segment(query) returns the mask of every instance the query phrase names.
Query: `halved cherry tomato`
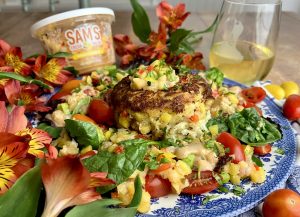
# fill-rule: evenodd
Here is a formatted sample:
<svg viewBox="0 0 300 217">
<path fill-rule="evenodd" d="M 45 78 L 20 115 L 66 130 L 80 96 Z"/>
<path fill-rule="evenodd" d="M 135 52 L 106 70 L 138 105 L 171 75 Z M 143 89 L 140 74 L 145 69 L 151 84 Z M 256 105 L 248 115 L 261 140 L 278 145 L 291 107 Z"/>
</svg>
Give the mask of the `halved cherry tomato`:
<svg viewBox="0 0 300 217">
<path fill-rule="evenodd" d="M 171 188 L 171 184 L 169 180 L 165 179 L 164 180 L 161 176 L 148 174 L 145 178 L 145 189 L 151 196 L 151 198 L 154 198 L 164 196 L 170 193 L 172 189 Z"/>
<path fill-rule="evenodd" d="M 261 101 L 266 97 L 266 93 L 264 89 L 260 87 L 249 87 L 251 88 L 243 89 L 241 93 L 243 97 L 247 102 L 256 103 L 260 102 Z"/>
<path fill-rule="evenodd" d="M 229 133 L 225 132 L 223 132 L 219 134 L 217 138 L 217 141 L 224 145 L 225 148 L 229 148 L 229 153 L 226 154 L 231 155 L 235 156 L 233 157 L 235 158 L 231 161 L 234 163 L 238 163 L 241 161 L 245 161 L 245 154 L 242 146 L 238 139 L 237 139 Z"/>
<path fill-rule="evenodd" d="M 158 174 L 163 171 L 167 170 L 167 169 L 171 168 L 172 164 L 170 163 L 163 163 L 161 164 L 160 164 L 158 168 L 154 170 L 151 170 L 151 173 Z"/>
<path fill-rule="evenodd" d="M 87 113 L 89 117 L 90 117 L 99 124 L 109 124 L 109 125 L 113 123 L 113 113 L 112 109 L 104 100 L 98 99 L 94 99 L 89 105 Z"/>
<path fill-rule="evenodd" d="M 82 114 L 76 114 L 71 117 L 75 120 L 78 120 L 87 122 L 91 123 L 96 124 L 96 122 L 94 120 L 87 116 Z"/>
<path fill-rule="evenodd" d="M 300 119 L 300 95 L 298 95 L 292 94 L 294 95 L 290 95 L 286 100 L 283 106 L 283 112 L 284 116 L 290 120 L 295 120 Z"/>
<path fill-rule="evenodd" d="M 64 84 L 61 89 L 61 92 L 69 92 L 69 93 L 76 88 L 78 88 L 83 81 L 81 80 L 70 80 Z"/>
<path fill-rule="evenodd" d="M 251 107 L 255 108 L 259 115 L 262 116 L 262 110 L 258 107 L 254 104 L 256 103 L 246 102 L 243 104 L 244 109 L 245 108 L 253 108 Z"/>
<path fill-rule="evenodd" d="M 269 195 L 266 198 L 264 202 L 262 210 L 263 214 L 264 217 L 300 217 L 300 195 L 293 191 L 288 189 L 280 189 L 273 192 Z"/>
<path fill-rule="evenodd" d="M 202 171 L 200 174 L 201 177 L 199 179 L 198 174 L 198 172 L 197 171 L 193 171 L 192 173 L 187 176 L 187 178 L 189 181 L 189 186 L 183 189 L 182 192 L 182 193 L 189 194 L 200 194 L 204 193 L 209 192 L 219 187 L 219 185 L 215 178 L 213 176 L 212 171 Z"/>
<path fill-rule="evenodd" d="M 254 153 L 258 155 L 265 155 L 271 152 L 272 146 L 269 144 L 265 144 L 267 145 L 254 147 Z"/>
</svg>

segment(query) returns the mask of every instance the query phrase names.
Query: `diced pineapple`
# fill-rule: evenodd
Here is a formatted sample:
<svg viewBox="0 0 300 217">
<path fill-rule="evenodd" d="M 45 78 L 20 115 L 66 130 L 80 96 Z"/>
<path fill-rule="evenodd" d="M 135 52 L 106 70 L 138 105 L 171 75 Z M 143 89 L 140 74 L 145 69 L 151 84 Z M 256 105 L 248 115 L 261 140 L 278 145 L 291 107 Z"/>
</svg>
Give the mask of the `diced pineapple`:
<svg viewBox="0 0 300 217">
<path fill-rule="evenodd" d="M 141 122 L 146 118 L 145 115 L 145 114 L 139 112 L 135 112 L 133 115 L 137 121 Z"/>
<path fill-rule="evenodd" d="M 92 151 L 92 146 L 90 145 L 85 147 L 79 152 L 82 154 L 84 154 L 90 151 Z"/>
<path fill-rule="evenodd" d="M 170 161 L 174 158 L 176 157 L 173 153 L 169 152 L 165 152 L 164 151 L 163 156 Z"/>
<path fill-rule="evenodd" d="M 141 89 L 147 85 L 147 81 L 144 80 L 140 78 L 133 78 L 132 80 L 131 87 L 134 89 Z"/>
<path fill-rule="evenodd" d="M 105 85 L 101 84 L 103 85 L 99 85 L 95 88 L 100 91 L 101 91 L 105 89 Z"/>
<path fill-rule="evenodd" d="M 142 196 L 141 201 L 137 209 L 139 212 L 143 213 L 147 213 L 150 209 L 150 200 L 151 198 L 150 194 L 143 189 L 142 194 Z"/>
<path fill-rule="evenodd" d="M 127 129 L 128 127 L 129 129 L 130 122 L 129 124 L 129 119 L 128 118 L 121 115 L 119 117 L 119 123 L 122 127 Z"/>
<path fill-rule="evenodd" d="M 118 81 L 121 81 L 124 77 L 124 75 L 120 73 L 116 73 L 116 77 Z"/>
<path fill-rule="evenodd" d="M 230 178 L 231 183 L 235 185 L 239 185 L 241 181 L 240 177 L 237 175 L 231 175 Z"/>
<path fill-rule="evenodd" d="M 238 164 L 230 163 L 229 168 L 228 174 L 229 173 L 231 175 L 238 175 L 239 173 L 239 165 Z"/>
<path fill-rule="evenodd" d="M 209 130 L 214 138 L 216 136 L 218 135 L 218 125 L 213 125 L 209 127 Z"/>
<path fill-rule="evenodd" d="M 188 164 L 181 160 L 178 160 L 176 164 L 175 169 L 178 173 L 184 176 L 190 174 L 192 171 Z"/>
<path fill-rule="evenodd" d="M 128 182 L 124 182 L 118 185 L 117 188 L 119 198 L 122 202 L 123 205 L 129 205 L 132 199 L 134 192 L 134 182 L 132 181 L 126 181 Z"/>
<path fill-rule="evenodd" d="M 266 179 L 266 174 L 265 170 L 261 167 L 260 167 L 253 169 L 250 175 L 251 181 L 255 183 L 263 183 Z"/>
<path fill-rule="evenodd" d="M 228 97 L 231 103 L 235 105 L 237 105 L 239 102 L 238 97 L 237 99 L 236 95 L 232 94 L 228 94 Z"/>
<path fill-rule="evenodd" d="M 200 114 L 198 115 L 200 120 L 204 119 L 206 116 L 206 111 L 205 104 L 204 103 L 200 103 L 199 106 L 199 108 Z"/>
<path fill-rule="evenodd" d="M 151 131 L 151 127 L 150 124 L 146 123 L 142 123 L 141 125 L 140 123 L 139 129 L 142 134 L 146 134 L 150 132 Z"/>
<path fill-rule="evenodd" d="M 160 117 L 160 120 L 165 123 L 167 124 L 171 121 L 172 117 L 169 113 L 165 112 L 164 111 Z"/>
<path fill-rule="evenodd" d="M 105 132 L 104 135 L 107 141 L 108 140 L 109 140 L 112 135 L 112 131 L 110 130 L 109 130 Z"/>
</svg>

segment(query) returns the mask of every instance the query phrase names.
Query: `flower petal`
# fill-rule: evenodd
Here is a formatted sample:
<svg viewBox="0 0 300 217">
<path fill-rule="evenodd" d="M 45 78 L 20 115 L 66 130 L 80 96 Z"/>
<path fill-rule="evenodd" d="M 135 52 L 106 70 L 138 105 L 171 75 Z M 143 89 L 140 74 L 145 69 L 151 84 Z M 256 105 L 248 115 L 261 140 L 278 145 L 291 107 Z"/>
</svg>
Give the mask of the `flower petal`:
<svg viewBox="0 0 300 217">
<path fill-rule="evenodd" d="M 18 98 L 21 91 L 21 89 L 20 82 L 16 80 L 10 80 L 5 84 L 4 88 L 5 94 L 10 104 L 15 104 Z"/>
<path fill-rule="evenodd" d="M 31 67 L 22 60 L 22 53 L 20 48 L 18 47 L 13 47 L 6 53 L 5 58 L 6 65 L 9 66 L 13 67 L 14 71 L 15 72 L 22 75 L 29 75 L 31 72 Z"/>
<path fill-rule="evenodd" d="M 11 46 L 5 41 L 1 39 L 0 40 L 0 57 L 5 55 L 11 48 Z"/>
<path fill-rule="evenodd" d="M 45 154 L 45 157 L 48 159 L 56 159 L 58 156 L 58 151 L 55 146 L 53 146 L 50 144 L 45 144 L 46 147 L 48 151 L 49 152 Z"/>
<path fill-rule="evenodd" d="M 5 167 L 0 166 L 0 195 L 4 193 L 13 185 L 17 178 L 12 169 Z"/>
<path fill-rule="evenodd" d="M 17 135 L 23 136 L 28 135 L 32 138 L 31 139 L 29 142 L 29 148 L 28 153 L 33 155 L 39 158 L 43 158 L 44 157 L 44 153 L 41 149 L 45 147 L 45 144 L 50 144 L 52 140 L 52 139 L 48 133 L 42 130 L 36 128 L 32 128 L 32 129 L 27 128 L 23 130 L 18 132 L 17 131 Z"/>
<path fill-rule="evenodd" d="M 0 166 L 2 167 L 9 168 L 15 166 L 19 160 L 23 159 L 26 156 L 28 148 L 28 144 L 27 144 L 23 142 L 16 142 L 8 145 L 4 145 L 0 144 Z"/>
<path fill-rule="evenodd" d="M 88 171 L 84 167 L 78 158 L 73 157 L 69 156 L 59 158 L 55 159 L 48 159 L 47 162 L 41 168 L 42 179 L 46 190 L 46 205 L 44 210 L 43 217 L 53 217 L 58 216 L 61 211 L 74 203 L 70 203 L 73 199 L 87 190 L 89 182 L 90 177 Z M 91 201 L 90 198 L 85 198 L 87 203 Z"/>
<path fill-rule="evenodd" d="M 115 184 L 115 181 L 111 180 L 113 179 L 106 178 L 107 174 L 106 172 L 93 172 L 95 173 L 91 173 L 90 176 L 91 177 L 89 187 L 97 187 L 104 186 L 112 184 Z"/>
<path fill-rule="evenodd" d="M 0 132 L 6 132 L 7 125 L 9 116 L 9 114 L 6 108 L 5 103 L 4 101 L 0 101 Z"/>
<path fill-rule="evenodd" d="M 15 106 L 12 111 L 9 115 L 8 123 L 7 125 L 6 132 L 12 133 L 14 134 L 26 128 L 28 122 L 26 117 L 24 113 L 25 112 L 25 108 L 22 106 Z"/>
<path fill-rule="evenodd" d="M 24 159 L 22 159 L 13 167 L 12 168 L 12 169 L 14 172 L 16 176 L 16 177 L 20 177 L 22 175 L 28 170 L 34 167 L 35 163 L 35 156 L 28 154 L 27 155 Z"/>
<path fill-rule="evenodd" d="M 0 146 L 3 145 L 8 145 L 12 143 L 19 142 L 23 142 L 27 143 L 29 138 L 26 136 L 18 136 L 14 134 L 10 133 L 2 132 L 0 132 Z"/>
</svg>

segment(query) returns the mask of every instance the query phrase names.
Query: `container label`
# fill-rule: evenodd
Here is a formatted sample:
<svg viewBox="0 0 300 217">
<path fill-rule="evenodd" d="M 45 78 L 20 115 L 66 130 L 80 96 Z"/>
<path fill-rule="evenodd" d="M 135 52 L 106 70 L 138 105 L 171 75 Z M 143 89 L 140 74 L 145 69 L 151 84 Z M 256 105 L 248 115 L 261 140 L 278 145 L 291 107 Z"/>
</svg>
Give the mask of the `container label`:
<svg viewBox="0 0 300 217">
<path fill-rule="evenodd" d="M 100 46 L 102 42 L 101 37 L 101 31 L 99 26 L 95 24 L 84 24 L 82 25 L 77 27 L 73 29 L 69 29 L 65 31 L 65 37 L 69 46 L 70 51 L 74 51 L 82 49 L 96 46 Z"/>
</svg>

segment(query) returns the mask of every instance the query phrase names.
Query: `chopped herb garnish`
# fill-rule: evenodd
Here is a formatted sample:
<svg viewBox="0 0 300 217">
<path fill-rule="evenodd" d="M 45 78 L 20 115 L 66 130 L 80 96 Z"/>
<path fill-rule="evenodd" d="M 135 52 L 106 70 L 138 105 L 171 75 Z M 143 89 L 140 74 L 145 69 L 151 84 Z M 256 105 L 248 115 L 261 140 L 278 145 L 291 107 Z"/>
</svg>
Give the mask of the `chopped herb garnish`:
<svg viewBox="0 0 300 217">
<path fill-rule="evenodd" d="M 230 192 L 229 191 L 229 189 L 224 186 L 220 186 L 218 189 L 218 191 L 226 193 Z"/>
<path fill-rule="evenodd" d="M 216 197 L 220 197 L 217 195 L 209 195 L 211 196 L 206 196 L 204 200 L 202 202 L 203 205 L 205 205 L 210 201 L 213 199 L 218 198 Z"/>
<path fill-rule="evenodd" d="M 275 151 L 275 153 L 282 155 L 286 154 L 285 153 L 285 151 L 283 149 L 279 148 L 278 147 Z"/>
<path fill-rule="evenodd" d="M 233 190 L 232 188 L 232 194 L 233 192 L 236 196 L 240 196 L 244 194 L 245 192 L 245 190 L 240 186 L 234 186 Z"/>
<path fill-rule="evenodd" d="M 252 160 L 257 166 L 261 167 L 265 166 L 264 165 L 260 159 L 261 158 L 255 157 L 257 156 L 252 156 Z"/>
</svg>

